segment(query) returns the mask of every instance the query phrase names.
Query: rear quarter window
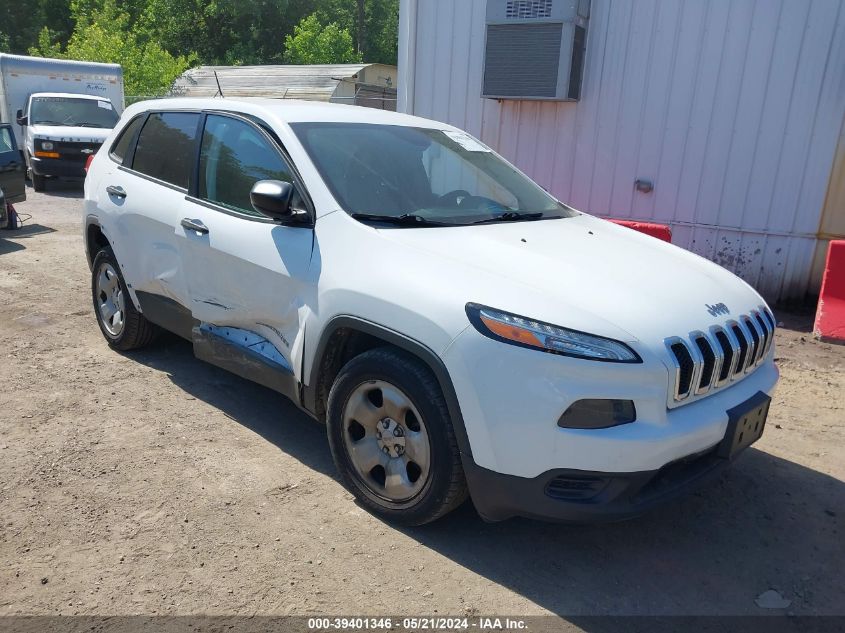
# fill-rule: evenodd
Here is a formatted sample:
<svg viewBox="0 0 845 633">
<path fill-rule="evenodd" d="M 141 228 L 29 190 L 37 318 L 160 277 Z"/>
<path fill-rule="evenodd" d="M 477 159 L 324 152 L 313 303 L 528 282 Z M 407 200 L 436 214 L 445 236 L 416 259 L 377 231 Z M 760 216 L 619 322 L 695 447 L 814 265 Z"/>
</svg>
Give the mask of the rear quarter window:
<svg viewBox="0 0 845 633">
<path fill-rule="evenodd" d="M 110 152 L 110 156 L 117 162 L 122 164 L 129 150 L 139 128 L 143 121 L 145 115 L 139 115 L 132 120 L 129 124 L 125 126 L 112 146 Z"/>
<path fill-rule="evenodd" d="M 136 171 L 187 190 L 195 156 L 195 143 L 200 115 L 196 113 L 176 112 L 151 113 L 140 133 L 134 157 L 132 168 Z"/>
</svg>

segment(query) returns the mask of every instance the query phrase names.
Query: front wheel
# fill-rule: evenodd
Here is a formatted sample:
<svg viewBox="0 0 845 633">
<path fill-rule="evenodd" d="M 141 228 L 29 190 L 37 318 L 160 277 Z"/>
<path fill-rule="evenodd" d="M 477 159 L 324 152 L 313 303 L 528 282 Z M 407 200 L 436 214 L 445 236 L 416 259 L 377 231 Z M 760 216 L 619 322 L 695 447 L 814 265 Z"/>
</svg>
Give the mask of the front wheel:
<svg viewBox="0 0 845 633">
<path fill-rule="evenodd" d="M 34 192 L 41 192 L 45 191 L 46 187 L 46 177 L 32 172 L 31 177 Z"/>
<path fill-rule="evenodd" d="M 139 312 L 135 309 L 119 268 L 119 264 L 110 248 L 103 248 L 95 257 L 92 268 L 92 294 L 93 304 L 99 327 L 110 346 L 117 350 L 126 351 L 146 346 L 156 337 L 157 327 L 151 323 Z"/>
<path fill-rule="evenodd" d="M 460 505 L 466 499 L 467 490 L 454 431 L 444 397 L 436 380 L 427 367 L 414 357 L 398 350 L 382 348 L 366 352 L 349 361 L 340 371 L 329 394 L 327 430 L 333 458 L 345 485 L 367 509 L 389 520 L 406 525 L 419 525 L 433 521 Z"/>
</svg>

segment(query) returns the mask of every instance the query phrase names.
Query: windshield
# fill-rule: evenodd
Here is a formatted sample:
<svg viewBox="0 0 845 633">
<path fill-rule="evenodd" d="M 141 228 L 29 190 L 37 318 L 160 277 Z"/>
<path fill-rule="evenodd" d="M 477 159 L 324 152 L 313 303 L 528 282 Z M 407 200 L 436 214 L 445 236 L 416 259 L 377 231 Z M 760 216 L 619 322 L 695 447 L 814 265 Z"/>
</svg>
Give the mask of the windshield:
<svg viewBox="0 0 845 633">
<path fill-rule="evenodd" d="M 294 123 L 292 127 L 340 205 L 349 213 L 370 220 L 412 218 L 416 223 L 469 224 L 481 222 L 572 217 L 578 213 L 560 203 L 477 140 L 465 133 L 413 127 L 350 123 Z"/>
<path fill-rule="evenodd" d="M 119 118 L 112 105 L 109 101 L 67 97 L 37 97 L 32 99 L 30 114 L 30 125 L 71 126 L 101 128 L 110 129 L 114 127 Z"/>
</svg>

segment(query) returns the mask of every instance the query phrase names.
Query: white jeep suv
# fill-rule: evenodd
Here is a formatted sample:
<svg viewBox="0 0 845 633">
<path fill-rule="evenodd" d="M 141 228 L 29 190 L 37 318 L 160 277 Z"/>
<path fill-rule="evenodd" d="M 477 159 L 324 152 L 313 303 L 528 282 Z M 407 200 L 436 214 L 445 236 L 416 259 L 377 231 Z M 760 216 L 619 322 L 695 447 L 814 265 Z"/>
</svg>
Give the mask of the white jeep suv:
<svg viewBox="0 0 845 633">
<path fill-rule="evenodd" d="M 703 482 L 761 436 L 778 371 L 773 361 L 774 317 L 760 296 L 743 281 L 716 265 L 679 248 L 579 212 L 559 202 L 474 137 L 442 123 L 373 109 L 313 103 L 243 99 L 175 99 L 133 104 L 92 161 L 85 185 L 84 237 L 92 273 L 93 304 L 102 333 L 113 348 L 126 351 L 150 343 L 160 327 L 190 340 L 197 357 L 282 393 L 326 426 L 331 450 L 344 483 L 368 510 L 404 524 L 422 524 L 442 516 L 470 496 L 483 519 L 500 520 L 516 515 L 568 521 L 615 520 L 636 515 Z"/>
</svg>

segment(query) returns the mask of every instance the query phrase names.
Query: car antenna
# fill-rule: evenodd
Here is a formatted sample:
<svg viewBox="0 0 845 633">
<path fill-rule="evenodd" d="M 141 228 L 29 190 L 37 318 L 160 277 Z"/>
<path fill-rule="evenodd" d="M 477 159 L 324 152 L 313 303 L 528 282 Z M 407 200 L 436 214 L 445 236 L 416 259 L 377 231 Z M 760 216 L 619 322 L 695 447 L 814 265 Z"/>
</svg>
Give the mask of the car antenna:
<svg viewBox="0 0 845 633">
<path fill-rule="evenodd" d="M 217 97 L 218 93 L 221 98 L 225 98 L 220 83 L 216 70 L 213 71 L 216 82 L 217 83 L 218 91 L 213 97 Z"/>
</svg>

